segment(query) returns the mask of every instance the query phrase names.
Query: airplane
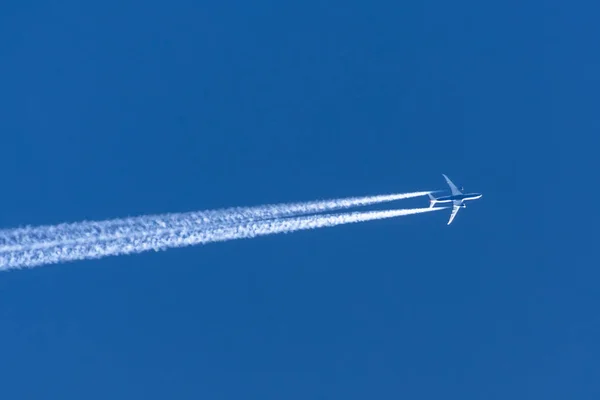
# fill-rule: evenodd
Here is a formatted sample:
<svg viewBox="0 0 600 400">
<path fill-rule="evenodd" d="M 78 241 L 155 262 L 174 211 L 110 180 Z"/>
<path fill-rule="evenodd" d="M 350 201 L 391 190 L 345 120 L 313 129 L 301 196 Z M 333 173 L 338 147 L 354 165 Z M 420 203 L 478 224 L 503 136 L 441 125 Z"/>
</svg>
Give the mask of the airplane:
<svg viewBox="0 0 600 400">
<path fill-rule="evenodd" d="M 456 216 L 460 208 L 466 208 L 465 201 L 470 200 L 474 200 L 478 199 L 482 197 L 482 193 L 471 193 L 463 194 L 462 190 L 464 190 L 461 186 L 460 190 L 445 174 L 442 174 L 450 188 L 451 192 L 451 196 L 444 196 L 436 198 L 432 194 L 428 194 L 430 201 L 430 208 L 434 207 L 436 203 L 452 203 L 453 205 L 451 215 L 447 225 L 450 225 Z"/>
</svg>

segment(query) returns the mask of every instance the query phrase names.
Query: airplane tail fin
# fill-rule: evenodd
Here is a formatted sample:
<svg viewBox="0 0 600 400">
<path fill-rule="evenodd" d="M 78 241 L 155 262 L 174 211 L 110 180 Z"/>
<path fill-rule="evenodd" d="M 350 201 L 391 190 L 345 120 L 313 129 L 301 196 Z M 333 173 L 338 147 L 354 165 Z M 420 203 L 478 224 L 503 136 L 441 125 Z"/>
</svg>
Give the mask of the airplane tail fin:
<svg viewBox="0 0 600 400">
<path fill-rule="evenodd" d="M 433 208 L 435 205 L 437 201 L 436 200 L 434 196 L 430 193 L 428 193 L 428 197 L 430 198 L 430 204 L 429 208 Z"/>
</svg>

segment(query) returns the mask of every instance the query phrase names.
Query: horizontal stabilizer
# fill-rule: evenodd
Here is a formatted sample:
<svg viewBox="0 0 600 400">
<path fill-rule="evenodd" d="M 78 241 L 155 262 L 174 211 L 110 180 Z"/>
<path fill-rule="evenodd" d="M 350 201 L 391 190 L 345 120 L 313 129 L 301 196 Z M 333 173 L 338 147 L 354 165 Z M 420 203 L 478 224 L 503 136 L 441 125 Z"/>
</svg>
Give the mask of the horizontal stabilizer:
<svg viewBox="0 0 600 400">
<path fill-rule="evenodd" d="M 435 206 L 436 202 L 436 200 L 434 196 L 430 193 L 428 193 L 428 197 L 430 198 L 430 207 L 428 208 L 433 208 Z"/>
</svg>

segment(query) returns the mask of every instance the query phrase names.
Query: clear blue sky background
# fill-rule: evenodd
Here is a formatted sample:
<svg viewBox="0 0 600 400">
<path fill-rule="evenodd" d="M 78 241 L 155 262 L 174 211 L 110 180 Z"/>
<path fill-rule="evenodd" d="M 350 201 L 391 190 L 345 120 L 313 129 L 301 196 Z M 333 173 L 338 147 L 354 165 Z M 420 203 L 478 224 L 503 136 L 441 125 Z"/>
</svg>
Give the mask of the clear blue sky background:
<svg viewBox="0 0 600 400">
<path fill-rule="evenodd" d="M 435 399 L 598 399 L 600 395 L 600 340 L 598 245 L 598 180 L 600 65 L 598 11 L 594 2 L 534 1 L 481 2 L 253 1 L 164 1 L 106 0 L 102 2 L 7 0 L 0 7 L 0 167 L 3 172 L 0 224 L 4 227 L 336 197 L 446 188 L 440 173 L 485 196 L 461 212 L 449 228 L 445 212 L 286 235 L 46 267 L 0 274 L 0 398 L 5 399 Z M 397 207 L 426 205 L 423 198 L 393 205 Z"/>
</svg>

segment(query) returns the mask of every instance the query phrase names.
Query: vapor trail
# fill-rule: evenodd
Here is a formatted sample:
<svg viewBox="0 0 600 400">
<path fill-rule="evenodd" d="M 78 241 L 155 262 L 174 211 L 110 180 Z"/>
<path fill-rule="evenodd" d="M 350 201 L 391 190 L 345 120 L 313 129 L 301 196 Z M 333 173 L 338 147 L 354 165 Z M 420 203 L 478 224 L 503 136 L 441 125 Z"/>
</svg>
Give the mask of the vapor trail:
<svg viewBox="0 0 600 400">
<path fill-rule="evenodd" d="M 117 239 L 124 236 L 156 234 L 167 229 L 195 229 L 201 226 L 220 224 L 236 224 L 252 221 L 278 218 L 317 213 L 370 205 L 427 195 L 428 191 L 407 193 L 346 198 L 284 204 L 275 204 L 252 207 L 241 207 L 194 212 L 170 214 L 150 215 L 102 221 L 87 221 L 35 227 L 26 227 L 4 230 L 0 230 L 0 252 L 11 252 L 28 249 L 50 247 L 61 244 L 72 244 Z"/>
<path fill-rule="evenodd" d="M 6 270 L 20 268 L 30 268 L 43 265 L 79 260 L 100 258 L 110 256 L 139 253 L 151 250 L 155 251 L 214 242 L 255 237 L 280 233 L 289 233 L 294 231 L 329 227 L 344 224 L 391 218 L 440 210 L 445 208 L 418 208 L 413 209 L 378 211 L 318 215 L 248 222 L 236 225 L 223 225 L 170 229 L 157 234 L 137 237 L 121 237 L 112 239 L 78 243 L 58 244 L 45 248 L 25 249 L 0 253 L 0 270 Z"/>
</svg>

